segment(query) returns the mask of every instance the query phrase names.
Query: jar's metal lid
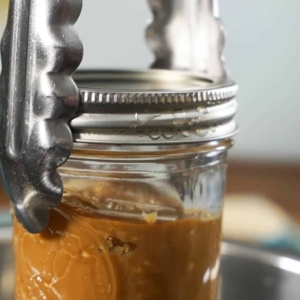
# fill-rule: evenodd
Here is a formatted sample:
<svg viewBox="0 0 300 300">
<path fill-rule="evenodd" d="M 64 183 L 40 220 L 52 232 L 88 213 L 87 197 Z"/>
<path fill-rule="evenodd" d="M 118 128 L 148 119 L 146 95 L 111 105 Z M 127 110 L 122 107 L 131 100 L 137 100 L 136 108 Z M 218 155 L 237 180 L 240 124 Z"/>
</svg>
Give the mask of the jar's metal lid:
<svg viewBox="0 0 300 300">
<path fill-rule="evenodd" d="M 80 90 L 81 100 L 79 109 L 75 118 L 70 122 L 75 142 L 90 143 L 137 144 L 162 144 L 200 142 L 226 138 L 235 134 L 238 128 L 233 118 L 237 109 L 237 103 L 235 99 L 238 89 L 236 84 L 229 79 L 223 82 L 216 82 L 204 77 L 192 75 L 188 73 L 162 70 L 148 70 L 146 71 L 83 71 L 75 73 L 74 78 Z"/>
</svg>

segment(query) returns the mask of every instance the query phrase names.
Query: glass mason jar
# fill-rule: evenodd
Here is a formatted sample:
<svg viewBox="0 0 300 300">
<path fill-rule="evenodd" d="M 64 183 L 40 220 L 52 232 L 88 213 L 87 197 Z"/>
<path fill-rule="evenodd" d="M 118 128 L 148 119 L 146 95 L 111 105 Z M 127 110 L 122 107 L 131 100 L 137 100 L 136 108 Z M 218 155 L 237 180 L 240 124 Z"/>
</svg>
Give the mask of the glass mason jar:
<svg viewBox="0 0 300 300">
<path fill-rule="evenodd" d="M 18 222 L 14 221 L 14 239 L 16 277 L 15 300 L 33 299 L 94 300 L 135 300 L 139 299 L 160 300 L 216 300 L 220 261 L 219 257 L 223 198 L 226 176 L 226 151 L 232 145 L 231 137 L 237 129 L 232 119 L 236 109 L 235 95 L 236 87 L 233 83 L 227 82 L 217 85 L 201 78 L 167 71 L 148 71 L 144 72 L 83 72 L 74 77 L 81 88 L 82 101 L 76 117 L 71 123 L 74 139 L 73 154 L 60 171 L 64 186 L 64 195 L 61 204 L 51 212 L 50 222 L 46 230 L 38 235 L 29 234 Z"/>
</svg>

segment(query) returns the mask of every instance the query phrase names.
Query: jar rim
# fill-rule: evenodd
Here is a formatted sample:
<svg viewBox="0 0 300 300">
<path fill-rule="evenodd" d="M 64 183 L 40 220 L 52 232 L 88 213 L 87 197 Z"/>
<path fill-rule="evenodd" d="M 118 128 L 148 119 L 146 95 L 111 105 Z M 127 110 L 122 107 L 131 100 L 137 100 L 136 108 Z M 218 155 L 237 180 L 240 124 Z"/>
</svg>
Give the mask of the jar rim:
<svg viewBox="0 0 300 300">
<path fill-rule="evenodd" d="M 124 145 L 111 145 L 74 143 L 74 147 L 70 159 L 81 160 L 99 160 L 114 161 L 133 160 L 131 161 L 144 160 L 142 161 L 157 159 L 160 157 L 164 159 L 169 158 L 174 158 L 202 154 L 208 154 L 218 152 L 224 152 L 233 146 L 233 139 L 225 139 L 220 141 L 213 141 L 205 143 L 173 145 L 174 144 L 166 145 Z"/>
</svg>

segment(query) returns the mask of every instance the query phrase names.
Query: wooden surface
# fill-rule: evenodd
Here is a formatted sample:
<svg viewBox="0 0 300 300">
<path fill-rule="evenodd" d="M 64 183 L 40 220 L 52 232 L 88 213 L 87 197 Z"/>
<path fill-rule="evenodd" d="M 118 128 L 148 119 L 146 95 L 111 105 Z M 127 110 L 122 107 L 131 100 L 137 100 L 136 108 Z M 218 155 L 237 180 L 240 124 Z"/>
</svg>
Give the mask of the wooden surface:
<svg viewBox="0 0 300 300">
<path fill-rule="evenodd" d="M 228 174 L 227 193 L 257 193 L 268 197 L 273 200 L 286 210 L 290 215 L 300 223 L 300 165 L 296 166 L 291 165 L 273 164 L 238 162 L 229 162 Z M 8 199 L 1 185 L 0 186 L 0 205 L 8 206 Z"/>
<path fill-rule="evenodd" d="M 228 174 L 227 193 L 245 193 L 258 194 L 266 196 L 278 204 L 283 208 L 295 219 L 300 223 L 300 165 L 296 166 L 292 165 L 274 164 L 238 162 L 229 162 Z"/>
<path fill-rule="evenodd" d="M 8 198 L 4 190 L 1 181 L 0 184 L 0 207 L 5 207 L 9 205 Z"/>
</svg>

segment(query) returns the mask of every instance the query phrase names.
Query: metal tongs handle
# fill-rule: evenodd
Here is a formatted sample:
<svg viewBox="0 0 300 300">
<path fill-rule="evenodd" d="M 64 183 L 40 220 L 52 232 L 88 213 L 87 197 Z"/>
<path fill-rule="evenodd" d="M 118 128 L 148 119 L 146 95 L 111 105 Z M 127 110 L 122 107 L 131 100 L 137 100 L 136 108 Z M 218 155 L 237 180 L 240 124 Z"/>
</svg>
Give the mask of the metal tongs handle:
<svg viewBox="0 0 300 300">
<path fill-rule="evenodd" d="M 63 190 L 62 181 L 56 170 L 60 166 L 67 160 L 71 152 L 73 141 L 68 122 L 75 113 L 79 102 L 79 95 L 78 90 L 71 76 L 80 63 L 83 55 L 83 46 L 73 27 L 81 12 L 82 0 L 10 0 L 8 23 L 2 41 L 2 70 L 0 88 L 0 119 L 1 123 L 0 148 L 1 169 L 4 185 L 14 207 L 17 218 L 29 232 L 36 233 L 41 231 L 46 227 L 49 217 L 49 210 L 55 207 L 61 200 Z"/>
<path fill-rule="evenodd" d="M 225 40 L 224 30 L 221 22 L 219 18 L 218 0 L 148 0 L 154 16 L 153 21 L 148 28 L 146 33 L 149 46 L 155 54 L 155 60 L 151 68 L 181 70 L 190 71 L 204 76 L 219 82 L 225 79 L 227 75 L 222 54 Z"/>
</svg>

